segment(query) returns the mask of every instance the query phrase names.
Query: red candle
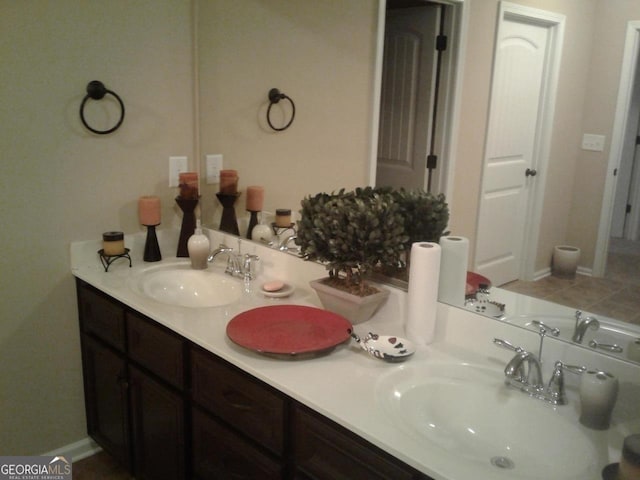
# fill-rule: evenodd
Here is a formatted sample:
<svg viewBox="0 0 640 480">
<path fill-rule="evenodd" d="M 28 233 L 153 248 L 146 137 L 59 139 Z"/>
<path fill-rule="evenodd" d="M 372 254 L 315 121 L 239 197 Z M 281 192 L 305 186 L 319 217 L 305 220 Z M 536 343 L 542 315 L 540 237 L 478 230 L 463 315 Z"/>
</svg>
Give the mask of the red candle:
<svg viewBox="0 0 640 480">
<path fill-rule="evenodd" d="M 237 193 L 238 178 L 238 174 L 236 170 L 220 170 L 220 193 L 225 194 L 230 194 L 232 195 Z"/>
<path fill-rule="evenodd" d="M 159 225 L 161 222 L 161 217 L 160 198 L 156 196 L 143 196 L 139 198 L 138 205 L 138 210 L 139 220 L 142 225 L 151 226 Z"/>
<path fill-rule="evenodd" d="M 246 192 L 246 210 L 254 212 L 262 211 L 263 207 L 264 195 L 264 188 L 261 186 L 248 186 Z"/>
<path fill-rule="evenodd" d="M 183 172 L 179 174 L 179 179 L 180 197 L 187 199 L 198 199 L 198 172 Z"/>
</svg>

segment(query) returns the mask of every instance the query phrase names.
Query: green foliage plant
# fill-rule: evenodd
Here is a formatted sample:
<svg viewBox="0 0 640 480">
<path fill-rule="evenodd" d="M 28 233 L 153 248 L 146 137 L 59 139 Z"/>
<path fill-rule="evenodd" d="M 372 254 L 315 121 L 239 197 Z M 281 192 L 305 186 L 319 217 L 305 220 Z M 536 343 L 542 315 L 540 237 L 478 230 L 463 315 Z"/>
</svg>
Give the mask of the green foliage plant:
<svg viewBox="0 0 640 480">
<path fill-rule="evenodd" d="M 408 190 L 400 189 L 398 190 L 391 190 L 391 194 L 395 197 L 395 201 L 399 204 L 400 212 L 404 219 L 405 232 L 408 237 L 406 245 L 408 251 L 414 242 L 430 242 L 439 243 L 440 237 L 444 235 L 449 221 L 449 209 L 444 194 L 435 195 L 420 189 Z"/>
<path fill-rule="evenodd" d="M 399 205 L 392 191 L 381 191 L 368 187 L 347 191 L 342 189 L 336 193 L 321 193 L 306 197 L 302 200 L 296 240 L 305 258 L 325 263 L 329 276 L 329 284 L 361 296 L 369 295 L 373 291 L 363 277 L 379 265 L 397 264 L 405 249 L 408 238 L 405 232 L 405 221 L 401 213 Z"/>
</svg>

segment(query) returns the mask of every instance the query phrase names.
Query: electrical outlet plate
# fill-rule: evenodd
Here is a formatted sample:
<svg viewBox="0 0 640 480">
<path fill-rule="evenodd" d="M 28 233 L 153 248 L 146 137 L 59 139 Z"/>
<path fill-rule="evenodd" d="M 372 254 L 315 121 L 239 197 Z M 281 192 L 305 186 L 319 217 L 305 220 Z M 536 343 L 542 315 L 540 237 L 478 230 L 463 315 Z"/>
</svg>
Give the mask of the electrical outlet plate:
<svg viewBox="0 0 640 480">
<path fill-rule="evenodd" d="M 206 184 L 212 184 L 219 183 L 220 179 L 220 171 L 222 170 L 223 154 L 210 154 L 206 156 Z"/>
<path fill-rule="evenodd" d="M 596 151 L 600 151 L 600 152 L 604 150 L 605 139 L 605 135 L 589 134 L 583 134 L 582 147 L 583 150 Z"/>
<path fill-rule="evenodd" d="M 179 175 L 180 173 L 188 171 L 188 158 L 185 156 L 169 156 L 169 187 L 179 187 Z"/>
</svg>

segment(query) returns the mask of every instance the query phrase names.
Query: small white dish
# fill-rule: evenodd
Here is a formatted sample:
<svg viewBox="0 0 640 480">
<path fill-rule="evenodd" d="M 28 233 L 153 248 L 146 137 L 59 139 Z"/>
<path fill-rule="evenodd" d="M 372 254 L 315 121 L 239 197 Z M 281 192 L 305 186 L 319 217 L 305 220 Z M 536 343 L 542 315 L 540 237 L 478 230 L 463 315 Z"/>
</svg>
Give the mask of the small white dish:
<svg viewBox="0 0 640 480">
<path fill-rule="evenodd" d="M 295 290 L 295 287 L 286 283 L 284 283 L 283 287 L 275 291 L 271 291 L 265 290 L 264 285 L 260 288 L 261 293 L 266 297 L 273 298 L 282 298 L 290 296 Z M 271 283 L 270 281 L 266 283 Z"/>
<path fill-rule="evenodd" d="M 392 363 L 403 362 L 415 353 L 415 345 L 410 341 L 401 337 L 393 336 L 381 335 L 370 333 L 362 339 L 351 330 L 351 337 L 355 339 L 365 351 L 374 357 Z"/>
</svg>

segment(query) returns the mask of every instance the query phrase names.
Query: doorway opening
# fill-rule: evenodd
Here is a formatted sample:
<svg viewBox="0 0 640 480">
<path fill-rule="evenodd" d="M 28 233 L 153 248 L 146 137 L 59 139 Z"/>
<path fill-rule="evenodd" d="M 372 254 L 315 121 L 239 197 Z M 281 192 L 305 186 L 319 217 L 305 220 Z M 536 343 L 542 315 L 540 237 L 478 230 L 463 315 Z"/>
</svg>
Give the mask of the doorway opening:
<svg viewBox="0 0 640 480">
<path fill-rule="evenodd" d="M 452 0 L 383 0 L 380 3 L 376 79 L 374 94 L 374 110 L 370 176 L 370 185 L 423 190 L 451 195 L 454 151 L 453 138 L 455 85 L 457 80 L 463 4 Z"/>
<path fill-rule="evenodd" d="M 593 272 L 594 276 L 628 280 L 633 279 L 632 274 L 637 279 L 637 259 L 640 252 L 640 146 L 637 142 L 640 138 L 640 21 L 628 22 L 623 58 L 608 166 Z"/>
</svg>

